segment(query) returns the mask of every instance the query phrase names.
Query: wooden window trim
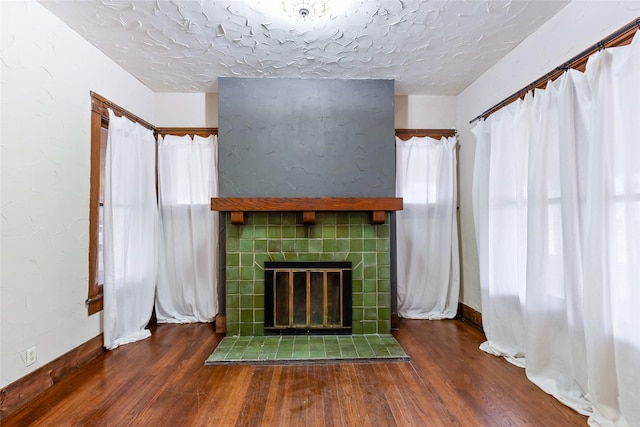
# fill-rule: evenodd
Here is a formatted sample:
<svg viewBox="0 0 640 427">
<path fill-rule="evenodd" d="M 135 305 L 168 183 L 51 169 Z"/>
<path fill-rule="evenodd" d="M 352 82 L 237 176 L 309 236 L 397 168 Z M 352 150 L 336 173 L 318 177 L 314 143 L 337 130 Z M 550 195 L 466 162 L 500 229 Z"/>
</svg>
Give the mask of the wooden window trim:
<svg viewBox="0 0 640 427">
<path fill-rule="evenodd" d="M 89 280 L 88 297 L 86 301 L 89 316 L 103 309 L 103 294 L 102 285 L 98 283 L 98 266 L 99 224 L 99 201 L 100 179 L 100 155 L 101 131 L 103 122 L 100 114 L 92 109 L 91 116 L 91 145 L 90 176 L 89 239 Z"/>
<path fill-rule="evenodd" d="M 118 116 L 123 116 L 143 126 L 156 132 L 155 127 L 142 119 L 94 92 L 90 92 L 91 100 L 91 127 L 90 136 L 91 140 L 90 159 L 90 195 L 89 218 L 89 267 L 88 296 L 86 302 L 89 316 L 103 310 L 103 291 L 102 286 L 98 281 L 99 211 L 101 174 L 100 170 L 101 162 L 101 129 L 108 129 L 109 121 L 109 108 Z"/>
<path fill-rule="evenodd" d="M 134 122 L 138 123 L 146 128 L 156 132 L 156 127 L 144 120 L 123 108 L 94 92 L 90 92 L 92 104 L 92 113 L 96 113 L 100 115 L 104 121 L 108 124 L 109 118 L 108 109 L 111 109 L 118 116 L 123 116 Z"/>
<path fill-rule="evenodd" d="M 185 136 L 185 135 L 207 137 L 211 135 L 218 135 L 218 128 L 198 128 L 176 127 L 160 127 L 156 129 L 156 131 L 158 136 L 174 135 L 177 136 Z"/>
<path fill-rule="evenodd" d="M 430 137 L 435 139 L 439 139 L 443 137 L 452 137 L 457 135 L 456 129 L 395 129 L 395 135 L 402 140 L 405 141 L 413 137 Z"/>
</svg>

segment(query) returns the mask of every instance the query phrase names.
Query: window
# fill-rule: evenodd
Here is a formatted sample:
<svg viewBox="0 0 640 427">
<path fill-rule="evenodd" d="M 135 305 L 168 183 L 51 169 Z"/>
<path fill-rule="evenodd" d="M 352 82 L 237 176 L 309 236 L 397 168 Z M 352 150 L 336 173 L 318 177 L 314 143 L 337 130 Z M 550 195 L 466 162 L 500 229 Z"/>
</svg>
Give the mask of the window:
<svg viewBox="0 0 640 427">
<path fill-rule="evenodd" d="M 108 117 L 108 108 L 112 109 L 117 115 L 126 117 L 146 127 L 155 131 L 153 126 L 97 94 L 91 92 L 92 109 L 91 114 L 91 154 L 89 232 L 89 266 L 88 297 L 86 301 L 89 316 L 103 309 L 102 290 L 104 279 L 104 269 L 102 259 L 102 211 L 105 163 L 109 122 Z"/>
<path fill-rule="evenodd" d="M 217 128 L 156 128 L 152 125 L 94 92 L 91 92 L 91 153 L 89 234 L 89 266 L 88 297 L 86 301 L 89 315 L 99 312 L 103 309 L 103 295 L 104 271 L 102 259 L 102 214 L 103 192 L 106 152 L 108 136 L 109 119 L 108 109 L 113 110 L 116 115 L 125 117 L 161 135 L 197 135 L 205 137 L 211 135 L 217 135 Z"/>
</svg>

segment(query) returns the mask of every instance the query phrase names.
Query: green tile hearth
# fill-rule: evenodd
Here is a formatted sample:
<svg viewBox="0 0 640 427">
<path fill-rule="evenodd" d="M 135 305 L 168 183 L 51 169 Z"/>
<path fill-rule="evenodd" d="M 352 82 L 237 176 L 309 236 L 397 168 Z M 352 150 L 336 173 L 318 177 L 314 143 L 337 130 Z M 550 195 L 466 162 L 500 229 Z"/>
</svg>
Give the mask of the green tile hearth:
<svg viewBox="0 0 640 427">
<path fill-rule="evenodd" d="M 205 365 L 253 364 L 261 364 L 306 363 L 361 361 L 408 361 L 409 357 L 392 335 L 388 334 L 359 335 L 285 336 L 230 336 L 223 339 L 205 362 Z"/>
</svg>

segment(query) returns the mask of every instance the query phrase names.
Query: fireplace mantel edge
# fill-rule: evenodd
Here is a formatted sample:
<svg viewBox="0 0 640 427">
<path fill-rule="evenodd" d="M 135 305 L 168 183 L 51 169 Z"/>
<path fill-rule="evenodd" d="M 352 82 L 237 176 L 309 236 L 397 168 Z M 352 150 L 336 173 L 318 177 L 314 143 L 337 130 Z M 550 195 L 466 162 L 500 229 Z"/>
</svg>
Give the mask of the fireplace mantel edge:
<svg viewBox="0 0 640 427">
<path fill-rule="evenodd" d="M 237 225 L 244 225 L 244 212 L 303 212 L 303 223 L 310 225 L 315 223 L 315 212 L 335 211 L 348 212 L 360 211 L 371 212 L 371 224 L 383 224 L 385 220 L 385 212 L 403 210 L 403 199 L 394 197 L 371 198 L 367 197 L 313 197 L 291 198 L 269 197 L 217 197 L 211 199 L 211 211 L 231 212 L 231 223 Z"/>
</svg>

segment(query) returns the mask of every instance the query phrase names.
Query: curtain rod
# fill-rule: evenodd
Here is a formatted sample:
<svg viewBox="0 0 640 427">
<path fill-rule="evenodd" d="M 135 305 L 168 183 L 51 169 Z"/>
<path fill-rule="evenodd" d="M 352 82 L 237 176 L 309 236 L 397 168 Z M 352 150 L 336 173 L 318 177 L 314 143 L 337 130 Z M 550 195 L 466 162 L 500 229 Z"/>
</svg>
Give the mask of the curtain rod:
<svg viewBox="0 0 640 427">
<path fill-rule="evenodd" d="M 622 37 L 626 40 L 626 36 L 630 36 L 640 29 L 640 16 L 633 21 L 613 33 L 570 59 L 538 79 L 498 103 L 473 119 L 469 123 L 471 124 L 481 119 L 485 119 L 490 115 L 518 99 L 533 89 L 543 85 L 549 80 L 554 80 L 569 69 L 574 68 L 579 65 L 595 53 L 608 47 L 607 45 Z"/>
</svg>

